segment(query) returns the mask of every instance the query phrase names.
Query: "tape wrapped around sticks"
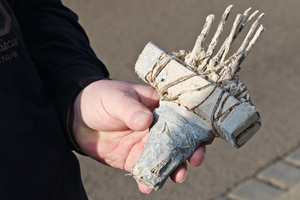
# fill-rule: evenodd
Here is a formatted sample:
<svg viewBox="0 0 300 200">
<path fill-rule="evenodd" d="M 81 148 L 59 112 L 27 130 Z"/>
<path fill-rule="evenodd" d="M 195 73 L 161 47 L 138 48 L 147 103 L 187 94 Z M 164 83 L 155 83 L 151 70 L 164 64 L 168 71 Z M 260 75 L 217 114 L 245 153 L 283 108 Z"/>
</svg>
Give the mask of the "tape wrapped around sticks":
<svg viewBox="0 0 300 200">
<path fill-rule="evenodd" d="M 203 30 L 197 40 L 193 51 L 187 54 L 183 51 L 171 54 L 165 52 L 151 42 L 147 44 L 136 62 L 135 69 L 140 78 L 157 90 L 161 96 L 160 105 L 153 113 L 154 118 L 145 147 L 139 159 L 134 165 L 130 174 L 141 183 L 148 187 L 156 190 L 161 188 L 171 173 L 182 163 L 189 158 L 200 144 L 211 139 L 216 136 L 224 139 L 235 147 L 240 148 L 257 132 L 261 125 L 261 117 L 257 108 L 251 103 L 249 94 L 244 84 L 235 77 L 240 65 L 247 55 L 263 30 L 261 25 L 251 40 L 249 40 L 263 15 L 259 16 L 252 26 L 242 45 L 237 52 L 225 60 L 225 56 L 228 52 L 230 45 L 248 22 L 256 15 L 257 11 L 248 17 L 249 9 L 245 11 L 243 15 L 238 15 L 229 36 L 221 47 L 215 57 L 211 56 L 232 6 L 229 6 L 225 11 L 215 35 L 206 53 L 202 46 L 210 27 L 213 17 L 209 16 Z"/>
</svg>

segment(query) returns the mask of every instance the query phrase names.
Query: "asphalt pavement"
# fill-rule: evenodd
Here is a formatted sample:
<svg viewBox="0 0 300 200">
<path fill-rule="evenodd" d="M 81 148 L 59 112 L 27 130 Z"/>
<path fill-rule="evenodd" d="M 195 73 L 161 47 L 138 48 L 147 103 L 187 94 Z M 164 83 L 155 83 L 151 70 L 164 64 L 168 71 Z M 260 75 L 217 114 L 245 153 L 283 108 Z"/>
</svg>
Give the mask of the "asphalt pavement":
<svg viewBox="0 0 300 200">
<path fill-rule="evenodd" d="M 146 195 L 140 193 L 133 178 L 129 176 L 125 176 L 126 172 L 105 166 L 86 157 L 78 156 L 80 161 L 83 181 L 90 200 L 119 200 L 146 199 L 165 200 L 169 199 L 178 200 L 185 199 L 189 200 L 240 199 L 275 199 L 279 200 L 288 199 L 294 200 L 299 199 L 300 185 L 294 179 L 299 176 L 300 166 L 288 159 L 300 146 L 299 124 L 300 89 L 299 51 L 300 43 L 300 0 L 227 0 L 223 1 L 215 0 L 206 1 L 202 0 L 153 0 L 149 1 L 137 0 L 118 1 L 114 0 L 107 1 L 101 0 L 64 0 L 62 1 L 79 15 L 80 22 L 85 29 L 90 39 L 91 44 L 99 58 L 103 61 L 109 70 L 112 78 L 136 83 L 144 84 L 135 74 L 134 65 L 143 48 L 151 40 L 165 51 L 170 52 L 182 49 L 191 50 L 204 24 L 206 16 L 210 14 L 215 14 L 216 18 L 211 32 L 214 32 L 222 13 L 228 5 L 233 4 L 234 6 L 226 26 L 230 27 L 236 15 L 251 7 L 265 13 L 262 23 L 266 29 L 242 65 L 238 75 L 250 91 L 252 101 L 260 111 L 262 116 L 262 127 L 256 135 L 244 146 L 239 151 L 223 140 L 217 139 L 207 149 L 206 159 L 201 167 L 195 168 L 188 166 L 188 176 L 182 184 L 176 184 L 169 180 L 161 190 Z M 263 190 L 262 194 L 268 194 L 272 191 L 279 190 L 276 195 L 256 196 L 242 196 L 246 194 L 259 194 L 266 185 L 274 188 Z M 289 183 L 285 186 L 281 181 L 287 179 Z"/>
</svg>

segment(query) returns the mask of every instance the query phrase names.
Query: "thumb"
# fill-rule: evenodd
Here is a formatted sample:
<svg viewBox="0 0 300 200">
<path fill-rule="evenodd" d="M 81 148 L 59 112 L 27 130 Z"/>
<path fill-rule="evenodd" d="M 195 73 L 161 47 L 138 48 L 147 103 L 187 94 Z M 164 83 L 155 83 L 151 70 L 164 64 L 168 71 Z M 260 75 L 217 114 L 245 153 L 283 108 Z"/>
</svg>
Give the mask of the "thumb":
<svg viewBox="0 0 300 200">
<path fill-rule="evenodd" d="M 139 101 L 139 99 L 131 95 L 125 95 L 123 99 L 119 101 L 124 103 L 120 104 L 115 104 L 116 106 L 117 107 L 113 110 L 120 110 L 114 114 L 114 116 L 124 123 L 125 123 L 127 127 L 133 130 L 137 131 L 141 131 L 147 129 L 151 124 L 153 120 L 153 115 L 151 111 Z M 119 105 L 119 108 L 117 108 L 118 106 Z"/>
<path fill-rule="evenodd" d="M 128 83 L 123 82 L 114 93 L 111 89 L 109 96 L 114 96 L 114 98 L 110 98 L 104 101 L 105 106 L 108 112 L 112 116 L 119 121 L 124 123 L 124 125 L 132 130 L 138 131 L 142 131 L 147 129 L 151 124 L 153 120 L 153 116 L 152 111 L 158 103 L 159 97 L 156 91 L 152 88 L 148 86 L 139 85 Z M 109 95 L 105 95 L 106 97 Z"/>
<path fill-rule="evenodd" d="M 135 114 L 132 119 L 128 123 L 128 127 L 132 128 L 130 129 L 141 131 L 146 129 L 149 128 L 153 120 L 153 115 L 149 110 L 145 111 L 145 110 Z"/>
</svg>

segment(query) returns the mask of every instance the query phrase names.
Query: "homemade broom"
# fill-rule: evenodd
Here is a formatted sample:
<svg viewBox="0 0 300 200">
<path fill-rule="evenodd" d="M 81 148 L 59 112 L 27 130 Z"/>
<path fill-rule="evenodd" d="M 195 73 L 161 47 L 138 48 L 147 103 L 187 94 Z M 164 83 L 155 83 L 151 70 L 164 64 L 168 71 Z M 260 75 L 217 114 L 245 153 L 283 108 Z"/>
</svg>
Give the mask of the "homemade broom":
<svg viewBox="0 0 300 200">
<path fill-rule="evenodd" d="M 162 187 L 169 176 L 177 167 L 191 156 L 196 148 L 203 142 L 211 139 L 216 136 L 221 137 L 238 149 L 242 146 L 257 132 L 261 125 L 261 117 L 256 107 L 251 103 L 249 94 L 246 88 L 236 75 L 241 64 L 248 54 L 264 29 L 262 25 L 258 26 L 260 21 L 264 14 L 260 14 L 253 24 L 238 50 L 232 56 L 227 57 L 231 45 L 249 21 L 257 15 L 258 10 L 249 16 L 250 8 L 242 14 L 238 14 L 229 35 L 213 57 L 213 54 L 230 12 L 233 6 L 231 4 L 225 11 L 214 35 L 205 52 L 204 42 L 210 30 L 214 15 L 209 15 L 192 51 L 188 53 L 182 50 L 171 54 L 165 52 L 151 42 L 147 44 L 136 63 L 135 69 L 140 78 L 157 90 L 161 96 L 160 105 L 154 112 L 154 121 L 151 127 L 147 142 L 139 159 L 132 168 L 131 175 L 141 183 L 150 188 L 158 189 Z"/>
</svg>

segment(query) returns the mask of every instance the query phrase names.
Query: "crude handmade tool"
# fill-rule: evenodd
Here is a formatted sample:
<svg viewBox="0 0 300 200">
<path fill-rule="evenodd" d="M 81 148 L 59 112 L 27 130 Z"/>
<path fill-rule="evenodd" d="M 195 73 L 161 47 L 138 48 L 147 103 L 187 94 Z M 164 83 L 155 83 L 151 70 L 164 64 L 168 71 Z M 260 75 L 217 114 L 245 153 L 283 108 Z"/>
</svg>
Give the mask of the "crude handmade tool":
<svg viewBox="0 0 300 200">
<path fill-rule="evenodd" d="M 203 45 L 215 15 L 209 15 L 192 51 L 188 53 L 182 50 L 176 53 L 168 54 L 151 42 L 147 44 L 137 61 L 135 68 L 139 77 L 156 89 L 161 95 L 160 106 L 154 112 L 154 121 L 149 134 L 147 142 L 139 159 L 132 168 L 131 175 L 137 180 L 148 187 L 156 190 L 162 187 L 172 171 L 192 155 L 195 149 L 203 142 L 211 139 L 216 136 L 223 138 L 237 148 L 245 144 L 259 129 L 261 124 L 261 117 L 258 110 L 250 101 L 250 97 L 246 88 L 236 75 L 240 65 L 250 51 L 264 29 L 262 25 L 257 29 L 259 23 L 264 14 L 259 15 L 253 24 L 237 52 L 227 59 L 226 57 L 232 43 L 249 21 L 257 15 L 258 10 L 249 16 L 250 8 L 242 14 L 237 15 L 230 33 L 217 53 L 212 56 L 232 7 L 232 4 L 225 11 L 211 42 L 205 52 Z"/>
</svg>

